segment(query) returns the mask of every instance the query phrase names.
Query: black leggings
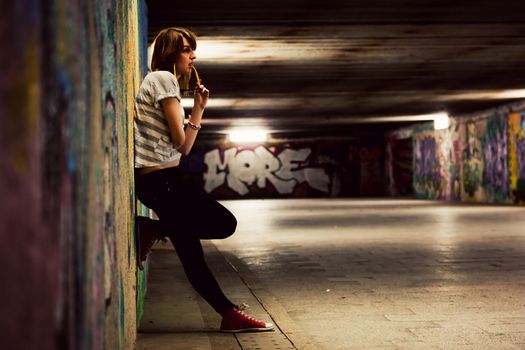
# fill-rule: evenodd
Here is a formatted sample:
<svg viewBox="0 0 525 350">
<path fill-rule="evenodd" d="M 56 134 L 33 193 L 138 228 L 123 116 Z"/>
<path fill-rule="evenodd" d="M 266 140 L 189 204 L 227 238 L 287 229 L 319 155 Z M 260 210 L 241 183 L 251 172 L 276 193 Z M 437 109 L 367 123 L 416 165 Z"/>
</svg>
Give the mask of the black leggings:
<svg viewBox="0 0 525 350">
<path fill-rule="evenodd" d="M 206 193 L 201 188 L 194 186 L 186 174 L 178 167 L 164 169 L 136 177 L 136 194 L 141 202 L 156 213 L 159 218 L 159 234 L 169 237 L 178 255 L 189 281 L 194 288 L 217 312 L 220 313 L 236 305 L 227 299 L 207 265 L 205 261 L 200 239 L 223 239 L 233 234 L 236 228 L 237 222 L 233 214 Z"/>
</svg>

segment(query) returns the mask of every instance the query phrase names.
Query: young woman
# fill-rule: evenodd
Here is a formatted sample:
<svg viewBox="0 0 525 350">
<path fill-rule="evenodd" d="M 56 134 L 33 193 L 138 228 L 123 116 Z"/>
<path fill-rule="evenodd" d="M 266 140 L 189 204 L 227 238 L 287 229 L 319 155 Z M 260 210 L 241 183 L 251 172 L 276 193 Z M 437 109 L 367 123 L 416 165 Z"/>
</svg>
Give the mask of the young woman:
<svg viewBox="0 0 525 350">
<path fill-rule="evenodd" d="M 156 213 L 160 220 L 152 220 L 143 216 L 137 219 L 140 240 L 139 265 L 141 267 L 154 241 L 165 236 L 171 240 L 179 257 L 189 281 L 198 293 L 222 316 L 221 331 L 230 332 L 273 330 L 273 324 L 259 321 L 247 315 L 226 297 L 205 262 L 200 239 L 223 239 L 233 234 L 237 223 L 235 217 L 224 207 L 204 192 L 202 188 L 196 188 L 179 167 L 181 155 L 187 155 L 191 150 L 201 126 L 201 121 L 209 96 L 209 91 L 203 84 L 194 88 L 194 105 L 184 128 L 184 110 L 181 105 L 180 86 L 187 89 L 195 58 L 196 37 L 190 30 L 183 28 L 166 28 L 156 36 L 151 66 L 152 71 L 144 78 L 136 98 L 134 128 L 136 187 L 136 193 L 141 202 Z"/>
</svg>

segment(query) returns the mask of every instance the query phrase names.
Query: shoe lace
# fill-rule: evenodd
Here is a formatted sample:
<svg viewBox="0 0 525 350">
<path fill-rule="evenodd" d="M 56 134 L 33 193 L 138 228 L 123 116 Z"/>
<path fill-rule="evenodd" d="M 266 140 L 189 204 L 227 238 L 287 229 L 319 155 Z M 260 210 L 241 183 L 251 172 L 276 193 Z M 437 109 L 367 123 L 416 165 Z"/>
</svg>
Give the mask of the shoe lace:
<svg viewBox="0 0 525 350">
<path fill-rule="evenodd" d="M 258 320 L 253 317 L 250 316 L 243 311 L 251 307 L 247 303 L 243 303 L 236 308 L 236 312 L 244 318 L 249 319 L 247 320 L 259 322 Z"/>
<path fill-rule="evenodd" d="M 251 307 L 250 306 L 250 305 L 246 303 L 243 303 L 239 305 L 238 308 L 239 310 L 243 311 Z"/>
</svg>

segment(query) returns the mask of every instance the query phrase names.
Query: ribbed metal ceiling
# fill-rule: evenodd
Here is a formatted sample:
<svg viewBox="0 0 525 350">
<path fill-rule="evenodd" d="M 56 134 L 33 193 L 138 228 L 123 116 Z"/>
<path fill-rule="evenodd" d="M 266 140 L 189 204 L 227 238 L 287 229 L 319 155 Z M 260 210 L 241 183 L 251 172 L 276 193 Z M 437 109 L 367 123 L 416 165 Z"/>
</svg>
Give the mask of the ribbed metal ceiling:
<svg viewBox="0 0 525 350">
<path fill-rule="evenodd" d="M 260 125 L 286 132 L 306 130 L 323 131 L 355 129 L 357 123 L 384 123 L 389 117 L 397 121 L 400 116 L 411 116 L 446 111 L 452 114 L 461 114 L 499 105 L 525 97 L 525 1 L 363 1 L 310 1 L 240 0 L 185 2 L 156 0 L 148 1 L 149 35 L 151 41 L 160 29 L 169 26 L 188 26 L 199 35 L 196 66 L 214 98 L 206 112 L 206 117 L 212 131 L 223 131 L 233 126 Z"/>
</svg>

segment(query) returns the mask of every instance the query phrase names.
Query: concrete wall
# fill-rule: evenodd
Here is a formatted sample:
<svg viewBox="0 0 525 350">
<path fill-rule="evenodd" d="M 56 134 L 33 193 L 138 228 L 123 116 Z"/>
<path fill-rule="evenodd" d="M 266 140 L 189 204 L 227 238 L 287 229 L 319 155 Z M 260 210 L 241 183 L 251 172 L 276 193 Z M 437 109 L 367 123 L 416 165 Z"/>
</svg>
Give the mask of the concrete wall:
<svg viewBox="0 0 525 350">
<path fill-rule="evenodd" d="M 288 198 L 311 197 L 366 196 L 382 196 L 384 187 L 383 158 L 383 145 L 365 142 L 367 139 L 322 137 L 317 138 L 307 137 L 297 138 L 287 141 L 276 139 L 262 144 L 246 145 L 230 143 L 224 139 L 212 141 L 202 137 L 197 142 L 189 157 L 183 163 L 194 179 L 209 193 L 218 198 Z"/>
<path fill-rule="evenodd" d="M 133 222 L 135 204 L 132 180 L 132 124 L 133 97 L 144 72 L 146 18 L 144 0 L 96 0 L 92 1 L 22 0 L 3 3 L 1 46 L 0 162 L 3 173 L 0 178 L 1 208 L 0 254 L 1 278 L 0 299 L 2 314 L 0 318 L 0 347 L 7 349 L 103 349 L 132 348 L 136 337 L 136 273 Z"/>
<path fill-rule="evenodd" d="M 413 184 L 415 197 L 422 198 L 453 200 L 487 203 L 525 204 L 525 101 L 490 110 L 451 118 L 451 126 L 446 130 L 434 131 L 431 125 L 409 129 L 400 130 L 392 134 L 387 148 L 391 147 L 393 141 L 409 137 L 413 142 Z M 389 176 L 390 192 L 395 194 L 397 185 L 393 177 Z M 388 169 L 386 173 L 393 174 Z M 388 168 L 392 167 L 391 161 Z"/>
</svg>

